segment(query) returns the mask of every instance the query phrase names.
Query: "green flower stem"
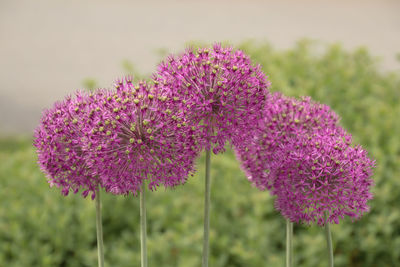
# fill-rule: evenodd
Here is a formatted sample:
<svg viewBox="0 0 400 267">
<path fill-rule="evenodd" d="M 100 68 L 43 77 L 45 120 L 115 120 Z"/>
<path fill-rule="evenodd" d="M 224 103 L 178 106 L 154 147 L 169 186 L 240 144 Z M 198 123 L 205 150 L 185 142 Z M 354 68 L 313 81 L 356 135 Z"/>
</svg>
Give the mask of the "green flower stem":
<svg viewBox="0 0 400 267">
<path fill-rule="evenodd" d="M 292 267 L 293 265 L 293 246 L 292 242 L 293 234 L 293 224 L 291 221 L 287 219 L 286 222 L 286 267 Z"/>
<path fill-rule="evenodd" d="M 209 238 L 210 216 L 209 218 L 210 210 L 210 195 L 211 191 L 210 170 L 210 160 L 211 154 L 210 150 L 206 150 L 206 154 L 205 187 L 205 192 L 204 213 L 204 229 L 203 246 L 203 250 L 202 267 L 208 267 L 209 251 Z"/>
<path fill-rule="evenodd" d="M 290 252 L 292 256 L 291 263 L 293 265 L 294 258 L 293 247 L 293 241 L 292 242 L 291 240 Z M 290 231 L 291 230 L 290 232 L 292 239 L 293 240 L 293 231 L 294 225 L 291 221 L 291 227 Z"/>
<path fill-rule="evenodd" d="M 147 237 L 146 214 L 145 199 L 145 196 L 146 184 L 144 180 L 142 184 L 142 189 L 140 195 L 140 219 L 141 249 L 141 267 L 147 267 L 147 243 L 146 245 Z"/>
<path fill-rule="evenodd" d="M 325 233 L 327 244 L 329 255 L 329 267 L 334 267 L 333 249 L 332 244 L 332 239 L 331 234 L 330 225 L 328 221 L 328 214 L 326 211 L 324 215 L 325 217 Z"/>
<path fill-rule="evenodd" d="M 96 193 L 96 199 L 95 203 L 96 209 L 96 224 L 97 236 L 98 256 L 98 266 L 100 267 L 104 267 L 104 256 L 103 239 L 102 220 L 101 208 L 101 204 L 100 193 L 99 188 L 97 188 Z"/>
</svg>

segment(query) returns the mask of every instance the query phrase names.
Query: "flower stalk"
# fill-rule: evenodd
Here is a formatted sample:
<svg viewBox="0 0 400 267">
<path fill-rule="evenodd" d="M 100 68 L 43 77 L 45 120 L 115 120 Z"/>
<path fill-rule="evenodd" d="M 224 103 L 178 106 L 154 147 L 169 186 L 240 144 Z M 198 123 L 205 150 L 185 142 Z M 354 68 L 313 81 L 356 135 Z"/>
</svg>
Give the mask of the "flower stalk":
<svg viewBox="0 0 400 267">
<path fill-rule="evenodd" d="M 328 219 L 328 213 L 326 212 L 324 213 L 325 221 L 325 233 L 327 244 L 329 256 L 329 267 L 334 267 L 333 249 L 332 244 L 332 240 L 330 226 Z"/>
<path fill-rule="evenodd" d="M 210 214 L 210 201 L 211 191 L 210 170 L 210 161 L 211 153 L 209 149 L 206 150 L 205 182 L 205 192 L 204 213 L 204 231 L 203 244 L 203 248 L 202 267 L 208 267 L 209 251 L 209 242 Z"/>
<path fill-rule="evenodd" d="M 96 209 L 96 224 L 97 236 L 98 256 L 98 266 L 100 267 L 104 267 L 104 256 L 103 237 L 102 223 L 101 204 L 100 193 L 99 188 L 97 188 L 96 193 L 96 199 L 95 203 Z"/>
<path fill-rule="evenodd" d="M 146 183 L 143 181 L 141 190 L 140 195 L 140 225 L 141 253 L 141 267 L 147 267 L 147 232 L 146 217 L 145 196 Z"/>
<path fill-rule="evenodd" d="M 293 232 L 293 224 L 288 218 L 286 221 L 286 267 L 292 267 L 293 265 L 293 246 L 292 242 Z"/>
</svg>

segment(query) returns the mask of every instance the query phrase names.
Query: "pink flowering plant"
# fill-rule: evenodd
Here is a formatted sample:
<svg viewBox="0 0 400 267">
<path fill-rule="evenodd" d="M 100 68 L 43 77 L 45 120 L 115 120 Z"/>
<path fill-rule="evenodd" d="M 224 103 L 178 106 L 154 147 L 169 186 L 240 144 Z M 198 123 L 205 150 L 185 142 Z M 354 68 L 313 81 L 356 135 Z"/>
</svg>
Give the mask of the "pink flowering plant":
<svg viewBox="0 0 400 267">
<path fill-rule="evenodd" d="M 248 141 L 235 148 L 237 156 L 250 182 L 261 190 L 269 189 L 272 195 L 276 196 L 275 206 L 287 220 L 287 233 L 288 237 L 287 256 L 287 265 L 292 266 L 291 244 L 293 228 L 293 222 L 300 223 L 316 223 L 327 228 L 328 245 L 331 249 L 329 223 L 339 223 L 339 219 L 346 215 L 352 218 L 359 218 L 368 210 L 367 201 L 373 198 L 370 190 L 373 183 L 371 177 L 375 162 L 368 157 L 366 151 L 359 146 L 351 147 L 351 136 L 339 124 L 339 118 L 328 106 L 320 104 L 307 97 L 300 99 L 291 98 L 277 93 L 268 96 L 263 115 L 263 119 L 252 131 L 242 133 Z M 330 248 L 330 262 L 333 267 L 333 256 Z"/>
<path fill-rule="evenodd" d="M 325 227 L 330 265 L 333 266 L 333 253 L 329 224 L 338 222 L 346 216 L 356 220 L 369 210 L 367 203 L 372 197 L 371 188 L 373 184 L 371 177 L 375 163 L 360 145 L 353 145 L 351 137 L 339 124 L 339 116 L 327 106 L 316 102 L 307 97 L 296 99 L 277 93 L 269 94 L 270 83 L 259 65 L 252 64 L 250 58 L 241 51 L 217 44 L 210 48 L 190 49 L 177 56 L 170 56 L 159 65 L 150 82 L 133 83 L 131 76 L 116 81 L 113 89 L 100 89 L 91 93 L 77 92 L 73 97 L 69 96 L 44 112 L 40 123 L 35 132 L 34 141 L 38 156 L 38 162 L 50 185 L 60 187 L 63 195 L 80 192 L 85 197 L 90 194 L 96 201 L 96 214 L 99 266 L 104 267 L 100 197 L 100 188 L 115 195 L 140 195 L 141 267 L 147 267 L 145 189 L 154 190 L 161 186 L 169 188 L 184 184 L 195 171 L 194 163 L 202 149 L 206 151 L 204 231 L 202 267 L 208 266 L 209 251 L 210 175 L 210 155 L 224 152 L 227 142 L 232 145 L 243 170 L 250 182 L 260 190 L 268 190 L 275 198 L 275 207 L 287 220 L 287 266 L 292 266 L 293 257 L 292 248 L 293 223 L 314 223 Z"/>
<path fill-rule="evenodd" d="M 90 99 L 86 93 L 81 92 L 77 92 L 74 97 L 69 96 L 60 102 L 56 102 L 52 108 L 44 111 L 41 121 L 35 132 L 34 139 L 34 146 L 36 147 L 38 156 L 38 163 L 41 169 L 46 175 L 50 186 L 56 186 L 62 188 L 61 193 L 66 196 L 71 191 L 77 193 L 83 189 L 82 195 L 85 197 L 90 193 L 92 199 L 96 198 L 96 217 L 98 252 L 98 261 L 100 267 L 104 267 L 103 237 L 101 219 L 100 189 L 103 185 L 102 180 L 97 174 L 88 162 L 87 154 L 84 148 L 88 141 L 88 137 L 85 133 L 85 127 L 91 121 L 90 104 Z"/>
<path fill-rule="evenodd" d="M 200 150 L 205 149 L 206 153 L 205 202 L 203 252 L 202 267 L 208 266 L 209 248 L 209 234 L 210 184 L 210 150 L 217 154 L 224 151 L 226 142 L 238 145 L 243 141 L 239 133 L 250 129 L 254 123 L 262 118 L 262 112 L 270 83 L 259 65 L 253 65 L 249 57 L 241 51 L 230 48 L 224 48 L 217 43 L 211 49 L 199 49 L 195 51 L 189 49 L 178 57 L 172 56 L 160 64 L 154 76 L 155 86 L 166 93 L 168 103 L 177 107 L 185 113 L 189 124 L 193 130 L 196 141 L 196 145 Z"/>
<path fill-rule="evenodd" d="M 99 247 L 99 266 L 104 266 L 99 193 L 99 187 L 103 187 L 108 192 L 115 194 L 136 194 L 141 191 L 141 221 L 142 263 L 147 266 L 146 245 L 146 232 L 144 194 L 146 181 L 148 181 L 149 188 L 153 190 L 158 186 L 172 187 L 184 183 L 189 175 L 193 173 L 194 167 L 193 162 L 197 155 L 193 138 L 193 131 L 189 126 L 183 113 L 174 106 L 170 106 L 165 97 L 151 85 L 143 82 L 133 85 L 131 76 L 125 79 L 117 81 L 115 85 L 115 90 L 106 90 L 102 89 L 90 94 L 78 93 L 75 98 L 68 97 L 63 102 L 57 103 L 51 110 L 45 111 L 41 123 L 36 132 L 34 144 L 37 148 L 40 166 L 47 175 L 50 183 L 62 187 L 62 194 L 67 195 L 70 189 L 76 193 L 82 188 L 85 198 L 90 191 L 93 199 L 98 195 L 96 204 Z"/>
</svg>

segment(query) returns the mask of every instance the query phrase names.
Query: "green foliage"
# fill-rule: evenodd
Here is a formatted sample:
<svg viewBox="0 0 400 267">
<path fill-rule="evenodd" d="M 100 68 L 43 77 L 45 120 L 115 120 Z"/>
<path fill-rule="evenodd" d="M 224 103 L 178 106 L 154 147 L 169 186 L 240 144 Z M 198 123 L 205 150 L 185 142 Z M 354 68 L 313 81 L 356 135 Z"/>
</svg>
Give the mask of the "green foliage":
<svg viewBox="0 0 400 267">
<path fill-rule="evenodd" d="M 133 78 L 135 83 L 136 82 L 141 80 L 145 80 L 147 77 L 147 76 L 138 71 L 134 64 L 130 61 L 126 59 L 122 61 L 122 67 L 126 75 L 131 75 Z"/>
<path fill-rule="evenodd" d="M 87 78 L 82 81 L 82 84 L 87 90 L 91 91 L 95 90 L 98 86 L 98 85 L 95 79 L 91 78 Z"/>
<path fill-rule="evenodd" d="M 314 99 L 332 106 L 343 119 L 341 124 L 354 135 L 355 142 L 362 144 L 377 161 L 377 168 L 374 176 L 376 183 L 374 190 L 375 198 L 370 202 L 371 212 L 355 223 L 346 220 L 332 227 L 336 266 L 395 266 L 400 260 L 400 212 L 397 207 L 400 196 L 400 139 L 397 135 L 400 131 L 400 77 L 394 74 L 380 73 L 375 61 L 364 48 L 349 53 L 337 45 L 323 47 L 308 41 L 301 41 L 293 49 L 286 51 L 275 51 L 269 44 L 249 42 L 240 45 L 255 61 L 260 63 L 272 81 L 274 91 L 278 90 L 292 96 L 311 95 Z M 36 156 L 29 140 L 1 140 L 0 143 L 0 239 L 0 266 L 71 266 L 96 266 L 97 259 L 94 202 L 77 195 L 62 197 L 56 188 L 50 189 L 36 163 Z M 225 154 L 212 157 L 211 255 L 210 266 L 220 267 L 283 266 L 285 246 L 285 220 L 274 210 L 272 197 L 251 187 L 240 170 L 232 152 L 228 150 Z M 147 194 L 149 266 L 197 267 L 201 265 L 203 204 L 203 193 L 204 157 L 199 159 L 197 174 L 189 179 L 187 184 L 174 190 L 160 190 Z M 139 207 L 138 198 L 102 194 L 103 200 L 103 217 L 106 266 L 139 266 L 140 259 L 139 234 Z M 328 261 L 323 229 L 315 226 L 296 225 L 294 231 L 295 266 L 326 266 Z"/>
</svg>

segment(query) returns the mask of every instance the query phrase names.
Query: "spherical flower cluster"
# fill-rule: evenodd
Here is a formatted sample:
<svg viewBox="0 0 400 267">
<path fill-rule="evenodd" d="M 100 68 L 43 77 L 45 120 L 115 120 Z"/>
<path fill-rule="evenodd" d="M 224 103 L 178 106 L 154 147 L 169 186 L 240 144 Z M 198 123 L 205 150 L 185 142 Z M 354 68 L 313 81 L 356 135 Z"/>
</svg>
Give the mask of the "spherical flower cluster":
<svg viewBox="0 0 400 267">
<path fill-rule="evenodd" d="M 351 147 L 351 137 L 343 128 L 338 125 L 339 118 L 328 106 L 317 103 L 308 98 L 295 99 L 276 93 L 268 96 L 263 114 L 265 119 L 250 131 L 242 133 L 248 141 L 235 147 L 235 151 L 250 181 L 261 190 L 270 189 L 272 195 L 276 195 L 275 205 L 282 215 L 294 222 L 300 222 L 324 224 L 324 212 L 329 214 L 328 222 L 336 223 L 346 215 L 355 218 L 361 217 L 364 212 L 368 211 L 367 201 L 373 197 L 369 190 L 372 185 L 371 175 L 374 163 L 360 146 Z"/>
<path fill-rule="evenodd" d="M 166 97 L 153 87 L 145 82 L 140 82 L 136 85 L 132 84 L 132 79 L 129 77 L 116 83 L 116 91 L 103 91 L 91 96 L 90 114 L 91 118 L 86 126 L 85 131 L 88 141 L 84 148 L 88 155 L 87 157 L 88 163 L 102 179 L 103 185 L 107 191 L 117 194 L 125 194 L 130 192 L 136 194 L 144 180 L 149 180 L 149 188 L 154 189 L 161 184 L 171 187 L 184 183 L 188 175 L 193 172 L 193 162 L 198 153 L 192 137 L 193 131 L 188 125 L 187 120 L 177 107 L 168 105 Z"/>
<path fill-rule="evenodd" d="M 367 201 L 373 197 L 369 190 L 373 183 L 370 177 L 375 163 L 360 146 L 351 146 L 351 136 L 338 124 L 339 118 L 329 107 L 313 101 L 308 97 L 298 99 L 286 97 L 279 93 L 269 94 L 268 90 L 270 83 L 259 66 L 253 66 L 249 58 L 243 52 L 215 45 L 210 49 L 189 50 L 177 57 L 170 57 L 159 65 L 152 84 L 143 81 L 133 85 L 131 76 L 116 82 L 114 90 L 101 90 L 88 94 L 78 92 L 74 97 L 68 97 L 44 112 L 40 125 L 36 130 L 34 144 L 37 149 L 39 165 L 46 174 L 49 183 L 61 188 L 64 195 L 82 190 L 85 197 L 91 192 L 93 199 L 99 186 L 114 194 L 137 194 L 144 182 L 149 181 L 148 186 L 152 191 L 161 185 L 173 187 L 184 183 L 189 175 L 194 172 L 194 161 L 202 149 L 212 150 L 216 154 L 222 152 L 227 142 L 231 143 L 249 180 L 261 190 L 270 189 L 272 194 L 276 196 L 275 207 L 287 218 L 294 222 L 325 224 L 324 213 L 329 214 L 328 221 L 335 224 L 346 215 L 356 219 L 368 210 Z"/>
<path fill-rule="evenodd" d="M 35 131 L 34 138 L 34 145 L 37 150 L 39 166 L 46 175 L 50 186 L 56 186 L 62 188 L 62 194 L 67 196 L 70 191 L 76 193 L 82 189 L 85 197 L 91 192 L 94 199 L 96 189 L 101 185 L 101 181 L 93 173 L 86 163 L 85 154 L 82 147 L 86 139 L 83 133 L 84 119 L 87 115 L 88 101 L 87 95 L 78 91 L 74 97 L 67 96 L 65 100 L 60 102 L 56 102 L 52 108 L 44 111 L 40 124 Z"/>
<path fill-rule="evenodd" d="M 229 141 L 233 144 L 241 143 L 239 132 L 246 131 L 260 120 L 265 97 L 268 92 L 269 82 L 259 66 L 253 66 L 248 56 L 241 51 L 235 51 L 230 48 L 224 48 L 217 44 L 210 49 L 199 49 L 195 52 L 188 50 L 177 58 L 172 56 L 158 66 L 158 70 L 154 76 L 155 86 L 164 92 L 168 102 L 182 110 L 186 111 L 188 121 L 196 130 L 200 148 L 213 149 L 214 154 L 224 150 L 225 143 Z"/>
<path fill-rule="evenodd" d="M 373 198 L 370 189 L 373 183 L 371 178 L 374 162 L 367 156 L 367 152 L 359 146 L 353 147 L 349 144 L 350 137 L 343 138 L 339 136 L 326 134 L 314 134 L 310 135 L 302 135 L 296 138 L 292 138 L 274 153 L 275 160 L 272 167 L 274 178 L 272 193 L 277 196 L 275 206 L 283 216 L 294 222 L 317 223 L 321 225 L 325 225 L 324 213 L 328 214 L 328 223 L 339 223 L 339 219 L 346 215 L 354 219 L 360 218 L 368 210 L 367 201 Z"/>
<path fill-rule="evenodd" d="M 270 189 L 274 178 L 271 174 L 271 163 L 276 159 L 275 154 L 277 150 L 293 138 L 307 134 L 309 135 L 320 132 L 324 132 L 329 128 L 331 135 L 343 136 L 345 132 L 338 124 L 339 118 L 328 106 L 312 101 L 310 97 L 305 97 L 298 99 L 284 96 L 278 92 L 267 96 L 266 103 L 263 112 L 263 119 L 258 125 L 254 125 L 250 130 L 241 132 L 242 138 L 245 141 L 234 147 L 242 167 L 250 181 L 261 190 Z"/>
</svg>

